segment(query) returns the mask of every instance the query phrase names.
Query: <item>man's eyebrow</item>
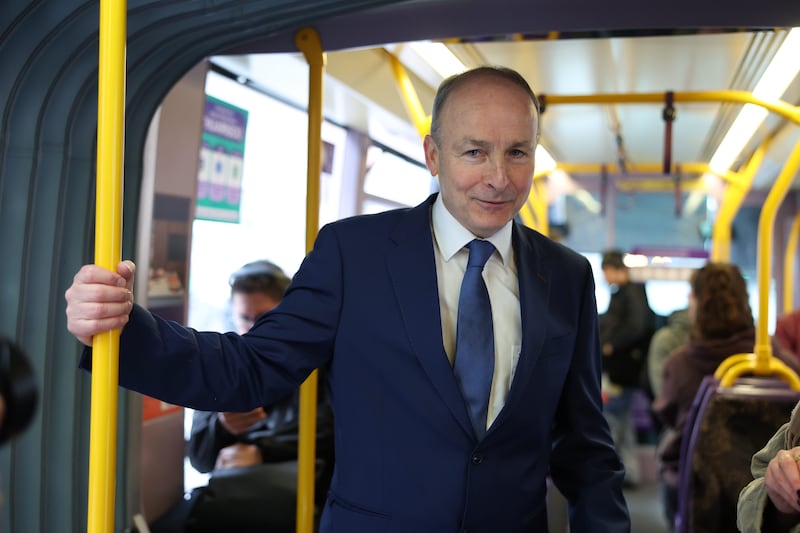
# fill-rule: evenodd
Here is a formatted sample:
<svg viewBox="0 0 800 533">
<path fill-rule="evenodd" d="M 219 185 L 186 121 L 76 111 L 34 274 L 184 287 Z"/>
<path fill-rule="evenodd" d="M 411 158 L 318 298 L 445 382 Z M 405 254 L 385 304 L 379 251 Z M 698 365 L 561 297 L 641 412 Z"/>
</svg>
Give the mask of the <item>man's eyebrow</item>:
<svg viewBox="0 0 800 533">
<path fill-rule="evenodd" d="M 491 146 L 490 142 L 477 139 L 465 138 L 459 145 L 466 146 L 473 146 L 483 148 L 487 148 Z"/>
<path fill-rule="evenodd" d="M 463 140 L 460 144 L 460 146 L 472 146 L 486 149 L 492 146 L 490 142 L 477 139 L 468 139 Z M 532 140 L 519 140 L 511 143 L 507 148 L 525 148 L 530 150 L 535 146 L 535 142 Z"/>
<path fill-rule="evenodd" d="M 510 146 L 512 148 L 520 148 L 520 147 L 528 149 L 533 149 L 536 145 L 536 141 L 532 140 L 521 140 L 513 142 Z"/>
</svg>

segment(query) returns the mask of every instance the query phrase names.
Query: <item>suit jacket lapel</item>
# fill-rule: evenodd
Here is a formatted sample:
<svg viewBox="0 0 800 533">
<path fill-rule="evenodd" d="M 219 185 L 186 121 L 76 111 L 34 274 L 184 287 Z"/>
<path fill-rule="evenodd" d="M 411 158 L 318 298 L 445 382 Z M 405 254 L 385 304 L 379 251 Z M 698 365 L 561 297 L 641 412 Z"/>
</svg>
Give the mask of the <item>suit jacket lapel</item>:
<svg viewBox="0 0 800 533">
<path fill-rule="evenodd" d="M 441 319 L 432 232 L 430 221 L 430 211 L 435 195 L 422 204 L 406 212 L 389 237 L 396 245 L 387 255 L 387 268 L 393 283 L 396 296 L 411 344 L 426 374 L 458 422 L 469 435 L 474 435 L 464 402 L 442 344 Z"/>
</svg>

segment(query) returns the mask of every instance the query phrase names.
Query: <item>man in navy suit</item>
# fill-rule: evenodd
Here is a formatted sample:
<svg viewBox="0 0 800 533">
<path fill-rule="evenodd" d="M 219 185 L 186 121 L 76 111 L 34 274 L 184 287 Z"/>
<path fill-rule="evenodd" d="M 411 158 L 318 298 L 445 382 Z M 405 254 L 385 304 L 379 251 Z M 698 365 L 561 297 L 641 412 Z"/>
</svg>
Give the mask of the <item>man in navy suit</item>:
<svg viewBox="0 0 800 533">
<path fill-rule="evenodd" d="M 197 332 L 158 318 L 132 303 L 133 262 L 121 261 L 116 274 L 91 265 L 83 266 L 66 294 L 68 329 L 87 346 L 96 333 L 121 326 L 120 385 L 174 403 L 205 410 L 242 412 L 271 402 L 296 388 L 314 368 L 325 367 L 335 416 L 336 467 L 321 525 L 322 532 L 535 532 L 547 530 L 546 488 L 548 475 L 569 501 L 572 532 L 629 532 L 630 524 L 622 489 L 624 474 L 602 413 L 600 386 L 601 364 L 593 277 L 589 263 L 581 256 L 512 220 L 527 198 L 531 186 L 539 119 L 536 98 L 525 80 L 508 68 L 480 67 L 444 81 L 434 100 L 431 133 L 424 141 L 427 167 L 439 180 L 440 190 L 417 207 L 342 220 L 323 227 L 279 307 L 261 317 L 246 335 Z M 454 370 L 459 291 L 469 253 L 465 245 L 478 238 L 495 246 L 482 274 L 490 296 L 494 346 L 494 362 L 485 428 L 474 426 Z"/>
</svg>

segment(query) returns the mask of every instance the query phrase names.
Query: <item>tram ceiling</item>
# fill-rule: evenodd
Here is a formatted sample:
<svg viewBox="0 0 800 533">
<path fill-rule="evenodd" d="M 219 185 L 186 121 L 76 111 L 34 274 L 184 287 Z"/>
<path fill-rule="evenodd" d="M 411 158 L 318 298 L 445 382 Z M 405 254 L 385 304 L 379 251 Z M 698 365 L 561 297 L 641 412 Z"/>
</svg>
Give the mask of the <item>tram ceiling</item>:
<svg viewBox="0 0 800 533">
<path fill-rule="evenodd" d="M 519 70 L 547 102 L 547 96 L 650 93 L 752 90 L 787 33 L 778 27 L 800 24 L 800 4 L 769 0 L 754 13 L 752 3 L 726 6 L 725 12 L 706 0 L 692 3 L 691 10 L 675 8 L 658 20 L 658 28 L 641 20 L 641 8 L 617 0 L 601 13 L 592 12 L 593 26 L 582 20 L 586 12 L 573 0 L 542 17 L 525 16 L 530 4 L 504 0 L 490 10 L 469 7 L 474 0 L 401 2 L 319 23 L 323 46 L 337 50 L 328 52 L 325 113 L 339 122 L 370 132 L 378 123 L 411 146 L 419 146 L 419 138 L 398 91 L 386 54 L 386 45 L 397 56 L 405 46 L 379 40 L 433 39 L 442 41 L 468 67 L 483 64 L 500 64 Z M 578 165 L 615 165 L 625 169 L 662 162 L 665 156 L 665 122 L 662 117 L 665 103 L 547 104 L 542 119 L 542 143 L 558 161 Z M 669 154 L 672 164 L 707 163 L 742 108 L 742 104 L 711 102 L 677 102 Z M 770 113 L 732 167 L 744 162 L 768 137 L 772 139 L 764 161 L 753 182 L 753 189 L 768 189 L 800 136 L 800 126 Z M 276 54 L 267 54 L 258 59 L 228 56 L 221 61 L 237 72 L 290 99 L 301 98 L 304 91 L 286 87 L 286 80 L 277 80 L 269 66 Z M 429 113 L 438 79 L 409 64 L 405 65 L 424 110 Z M 235 50 L 287 51 L 285 36 L 273 35 Z M 800 77 L 796 77 L 781 99 L 792 105 L 800 105 Z M 443 22 L 445 11 L 476 14 L 468 19 Z M 523 34 L 512 19 L 534 21 Z M 753 15 L 772 28 L 747 30 L 754 22 Z M 578 11 L 573 18 L 561 17 L 569 6 Z M 624 16 L 614 6 L 631 8 Z M 391 25 L 379 22 L 388 16 L 395 22 Z M 737 19 L 748 10 L 749 22 Z M 608 18 L 608 12 L 617 13 L 618 18 Z M 581 29 L 605 27 L 604 31 Z M 698 21 L 710 24 L 699 28 Z M 421 159 L 421 151 L 411 156 Z"/>
</svg>

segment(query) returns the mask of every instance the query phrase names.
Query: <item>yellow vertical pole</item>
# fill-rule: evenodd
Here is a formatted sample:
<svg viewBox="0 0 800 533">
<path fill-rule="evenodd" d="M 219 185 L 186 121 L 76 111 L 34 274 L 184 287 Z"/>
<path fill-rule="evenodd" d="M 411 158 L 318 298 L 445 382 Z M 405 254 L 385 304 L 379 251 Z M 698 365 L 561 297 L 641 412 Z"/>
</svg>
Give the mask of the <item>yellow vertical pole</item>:
<svg viewBox="0 0 800 533">
<path fill-rule="evenodd" d="M 743 172 L 734 179 L 728 179 L 727 186 L 712 229 L 712 250 L 711 259 L 716 262 L 730 262 L 731 225 L 745 197 L 750 190 L 755 175 L 763 160 L 771 141 L 767 141 L 758 148 L 749 161 Z"/>
<path fill-rule="evenodd" d="M 121 257 L 122 199 L 124 136 L 126 45 L 126 13 L 127 5 L 125 0 L 100 0 L 99 38 L 97 165 L 96 190 L 95 264 L 115 272 Z M 94 336 L 93 342 L 92 397 L 90 412 L 90 445 L 87 532 L 92 533 L 108 533 L 114 531 L 117 430 L 119 329 Z"/>
<path fill-rule="evenodd" d="M 319 215 L 321 160 L 320 154 L 322 146 L 321 138 L 323 77 L 325 60 L 318 33 L 312 28 L 302 28 L 295 36 L 295 44 L 303 54 L 309 65 L 307 198 L 306 207 L 306 251 L 312 250 L 319 226 Z M 298 483 L 296 517 L 296 533 L 312 533 L 314 525 L 314 482 L 316 451 L 316 421 L 318 374 L 315 370 L 301 386 L 298 462 Z"/>
<path fill-rule="evenodd" d="M 772 353 L 768 331 L 769 292 L 772 262 L 772 231 L 777 211 L 794 179 L 800 165 L 800 141 L 798 141 L 783 168 L 772 187 L 765 201 L 759 219 L 757 248 L 758 246 L 757 268 L 759 307 L 755 349 L 756 363 L 756 373 L 760 375 L 769 374 L 769 361 Z"/>
<path fill-rule="evenodd" d="M 783 313 L 790 313 L 794 308 L 794 292 L 795 284 L 794 282 L 795 262 L 798 246 L 798 238 L 800 235 L 800 214 L 796 214 L 791 227 L 784 258 L 784 276 Z"/>
</svg>

